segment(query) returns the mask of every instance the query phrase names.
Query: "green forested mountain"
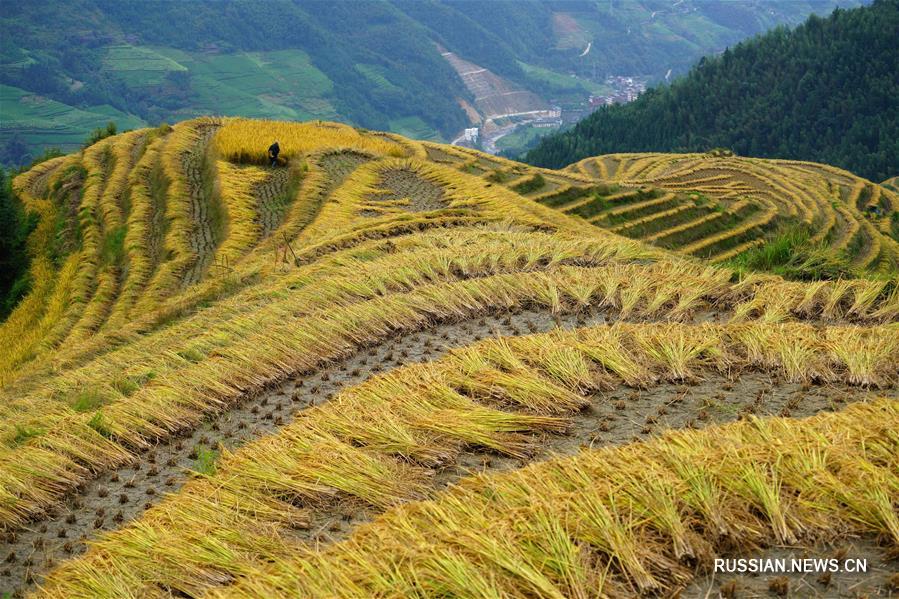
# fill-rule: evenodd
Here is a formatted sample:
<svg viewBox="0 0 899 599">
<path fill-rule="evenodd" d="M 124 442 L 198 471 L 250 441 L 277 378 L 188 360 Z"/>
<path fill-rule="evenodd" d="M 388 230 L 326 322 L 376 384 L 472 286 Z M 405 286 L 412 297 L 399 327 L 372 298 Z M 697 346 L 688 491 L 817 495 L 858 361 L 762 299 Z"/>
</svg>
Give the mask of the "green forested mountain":
<svg viewBox="0 0 899 599">
<path fill-rule="evenodd" d="M 533 164 L 555 168 L 592 155 L 619 152 L 667 151 L 702 151 L 716 147 L 729 147 L 740 155 L 810 160 L 839 166 L 878 182 L 899 172 L 899 0 L 876 0 L 871 6 L 835 11 L 827 19 L 813 16 L 797 29 L 778 28 L 758 38 L 738 44 L 721 55 L 702 59 L 686 76 L 669 85 L 652 89 L 630 104 L 602 108 L 563 134 L 547 137 L 525 157 Z"/>
<path fill-rule="evenodd" d="M 811 12 L 826 13 L 836 5 L 857 5 L 863 0 L 742 0 L 738 1 L 674 0 L 494 0 L 485 3 L 460 0 L 369 0 L 364 2 L 212 0 L 135 2 L 116 0 L 43 0 L 39 2 L 5 2 L 0 17 L 0 163 L 20 165 L 49 145 L 69 151 L 78 147 L 88 131 L 115 120 L 120 130 L 211 113 L 297 120 L 322 119 L 339 120 L 374 129 L 392 130 L 417 138 L 450 139 L 469 122 L 459 102 L 473 98 L 438 50 L 437 44 L 551 101 L 581 101 L 608 75 L 641 75 L 658 81 L 668 74 L 682 72 L 697 58 L 782 23 L 797 24 Z"/>
</svg>

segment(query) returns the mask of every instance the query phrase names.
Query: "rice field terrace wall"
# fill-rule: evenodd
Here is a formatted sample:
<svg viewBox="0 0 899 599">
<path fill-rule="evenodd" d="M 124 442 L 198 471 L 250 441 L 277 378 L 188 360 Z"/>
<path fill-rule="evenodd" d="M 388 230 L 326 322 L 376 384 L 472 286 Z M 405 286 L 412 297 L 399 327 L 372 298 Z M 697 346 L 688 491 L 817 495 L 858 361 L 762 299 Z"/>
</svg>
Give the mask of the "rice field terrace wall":
<svg viewBox="0 0 899 599">
<path fill-rule="evenodd" d="M 897 545 L 896 382 L 899 359 L 899 288 L 885 276 L 800 283 L 765 274 L 744 275 L 713 263 L 760 242 L 766 223 L 788 217 L 828 226 L 821 238 L 872 271 L 891 268 L 895 244 L 869 206 L 895 211 L 895 193 L 823 165 L 660 155 L 602 157 L 563 172 L 538 169 L 476 152 L 333 124 L 203 118 L 107 138 L 79 153 L 45 162 L 14 179 L 15 190 L 40 221 L 30 240 L 32 289 L 0 329 L 0 591 L 61 597 L 248 596 L 631 596 L 675 593 L 704 576 L 715 556 L 781 542 L 804 546 L 861 535 L 888 549 Z M 264 151 L 277 138 L 282 162 L 271 168 Z"/>
</svg>

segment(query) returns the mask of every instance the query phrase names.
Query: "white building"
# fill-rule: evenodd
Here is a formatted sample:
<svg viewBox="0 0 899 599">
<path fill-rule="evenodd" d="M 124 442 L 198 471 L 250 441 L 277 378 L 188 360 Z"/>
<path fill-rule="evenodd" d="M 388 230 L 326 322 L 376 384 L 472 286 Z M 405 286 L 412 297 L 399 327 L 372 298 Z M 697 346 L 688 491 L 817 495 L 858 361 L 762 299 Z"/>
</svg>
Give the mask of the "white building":
<svg viewBox="0 0 899 599">
<path fill-rule="evenodd" d="M 478 140 L 479 129 L 475 127 L 473 128 L 466 128 L 464 131 L 464 141 L 474 143 L 476 144 Z"/>
</svg>

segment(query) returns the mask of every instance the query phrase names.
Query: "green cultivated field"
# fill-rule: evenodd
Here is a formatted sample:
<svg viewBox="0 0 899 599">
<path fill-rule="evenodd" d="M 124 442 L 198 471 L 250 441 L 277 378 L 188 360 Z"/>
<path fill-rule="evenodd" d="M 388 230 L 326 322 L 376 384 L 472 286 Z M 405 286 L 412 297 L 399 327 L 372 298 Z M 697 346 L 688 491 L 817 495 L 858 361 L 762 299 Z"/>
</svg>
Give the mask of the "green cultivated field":
<svg viewBox="0 0 899 599">
<path fill-rule="evenodd" d="M 548 69 L 518 61 L 519 65 L 525 73 L 533 79 L 546 83 L 560 90 L 577 90 L 585 94 L 592 94 L 599 95 L 611 93 L 613 91 L 611 87 L 605 84 L 564 74 Z"/>
<path fill-rule="evenodd" d="M 192 97 L 191 108 L 169 115 L 174 119 L 202 114 L 213 114 L 273 118 L 285 120 L 340 120 L 330 99 L 333 89 L 332 82 L 310 62 L 309 55 L 299 50 L 264 52 L 242 52 L 223 54 L 191 53 L 169 48 L 126 45 L 116 45 L 106 48 L 102 59 L 105 72 L 132 88 L 150 88 L 163 85 L 170 74 L 180 72 L 188 77 Z M 67 153 L 80 147 L 91 130 L 106 125 L 111 119 L 122 130 L 146 126 L 143 120 L 107 105 L 77 108 L 7 85 L 0 85 L 0 144 L 4 144 L 16 133 L 30 147 L 58 147 Z M 405 134 L 434 139 L 434 131 L 417 119 L 397 119 L 397 129 Z"/>
<path fill-rule="evenodd" d="M 389 74 L 386 69 L 378 65 L 361 63 L 354 65 L 354 68 L 366 78 L 373 86 L 392 91 L 401 89 L 388 79 Z"/>
<path fill-rule="evenodd" d="M 168 73 L 180 71 L 185 73 L 188 69 L 184 66 L 159 53 L 148 47 L 125 45 L 116 45 L 108 48 L 103 59 L 104 70 L 115 75 L 132 87 L 144 87 L 161 84 Z"/>
<path fill-rule="evenodd" d="M 96 106 L 80 109 L 10 86 L 0 84 L 0 144 L 4 144 L 16 132 L 28 146 L 49 147 L 58 147 L 64 151 L 70 152 L 78 149 L 92 129 L 103 126 L 111 120 L 116 122 L 120 130 L 142 127 L 146 124 L 139 118 L 121 112 L 110 106 Z"/>
<path fill-rule="evenodd" d="M 526 150 L 536 144 L 537 140 L 551 133 L 557 132 L 558 128 L 539 128 L 525 125 L 517 128 L 511 133 L 499 139 L 496 144 L 499 151 L 507 151 L 516 154 Z"/>
<path fill-rule="evenodd" d="M 444 141 L 438 132 L 429 126 L 419 117 L 406 117 L 391 119 L 389 123 L 391 131 L 398 133 L 407 137 L 418 139 L 437 141 Z"/>
<path fill-rule="evenodd" d="M 293 120 L 328 119 L 336 118 L 336 111 L 327 98 L 332 92 L 332 82 L 311 63 L 307 54 L 299 50 L 288 50 L 269 52 L 242 52 L 223 54 L 190 53 L 170 48 L 155 48 L 154 52 L 188 72 L 194 99 L 191 112 L 195 114 L 211 113 L 215 114 L 273 118 Z"/>
</svg>

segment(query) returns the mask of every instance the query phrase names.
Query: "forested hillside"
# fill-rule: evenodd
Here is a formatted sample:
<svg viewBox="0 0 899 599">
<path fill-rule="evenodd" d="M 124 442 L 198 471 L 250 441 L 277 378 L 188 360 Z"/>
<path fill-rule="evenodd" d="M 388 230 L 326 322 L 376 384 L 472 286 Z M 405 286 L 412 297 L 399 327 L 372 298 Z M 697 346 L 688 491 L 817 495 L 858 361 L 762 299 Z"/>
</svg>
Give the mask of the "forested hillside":
<svg viewBox="0 0 899 599">
<path fill-rule="evenodd" d="M 451 140 L 469 121 L 459 101 L 472 101 L 471 95 L 437 49 L 437 44 L 549 101 L 570 100 L 583 103 L 608 75 L 640 75 L 656 80 L 684 70 L 697 58 L 781 23 L 796 24 L 813 11 L 823 15 L 836 5 L 857 5 L 860 0 L 832 0 L 716 2 L 654 0 L 550 2 L 542 0 L 478 2 L 390 0 L 359 2 L 294 1 L 164 2 L 147 11 L 143 3 L 102 0 L 49 0 L 3 4 L 0 52 L 0 163 L 22 165 L 52 145 L 71 152 L 79 147 L 88 131 L 114 120 L 121 130 L 208 114 L 236 115 L 294 120 L 339 120 L 367 128 L 397 132 L 416 138 Z"/>
<path fill-rule="evenodd" d="M 26 272 L 28 265 L 25 240 L 35 219 L 26 215 L 20 203 L 13 196 L 9 176 L 0 168 L 0 320 L 5 318 L 27 289 L 28 280 Z"/>
<path fill-rule="evenodd" d="M 564 134 L 549 137 L 527 155 L 529 163 L 557 168 L 588 156 L 618 152 L 667 151 L 704 151 L 716 147 L 729 147 L 740 155 L 810 160 L 842 167 L 877 182 L 896 174 L 899 155 L 899 0 L 877 0 L 872 6 L 836 11 L 826 19 L 813 16 L 793 31 L 781 28 L 727 50 L 720 56 L 703 59 L 687 76 L 670 85 L 652 89 L 633 103 L 601 109 Z"/>
</svg>

